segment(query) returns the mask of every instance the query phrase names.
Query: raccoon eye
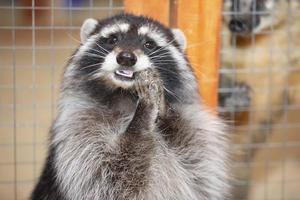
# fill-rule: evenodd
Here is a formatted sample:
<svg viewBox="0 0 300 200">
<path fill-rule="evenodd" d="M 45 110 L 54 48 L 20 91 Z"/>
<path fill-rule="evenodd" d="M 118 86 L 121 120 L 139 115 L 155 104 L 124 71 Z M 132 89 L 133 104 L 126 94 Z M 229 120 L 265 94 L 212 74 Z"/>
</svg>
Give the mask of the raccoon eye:
<svg viewBox="0 0 300 200">
<path fill-rule="evenodd" d="M 151 41 L 147 41 L 144 45 L 144 47 L 150 50 L 154 49 L 156 46 L 155 42 L 150 40 Z"/>
<path fill-rule="evenodd" d="M 113 45 L 117 43 L 118 41 L 118 37 L 115 35 L 110 35 L 108 38 L 107 37 L 105 42 L 110 45 Z"/>
</svg>

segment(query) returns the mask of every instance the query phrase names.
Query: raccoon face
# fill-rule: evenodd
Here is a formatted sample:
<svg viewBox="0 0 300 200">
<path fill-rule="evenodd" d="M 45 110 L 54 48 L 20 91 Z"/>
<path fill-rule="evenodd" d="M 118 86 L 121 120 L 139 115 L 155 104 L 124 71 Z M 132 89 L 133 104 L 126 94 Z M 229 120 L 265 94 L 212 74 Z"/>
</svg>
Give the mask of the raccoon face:
<svg viewBox="0 0 300 200">
<path fill-rule="evenodd" d="M 127 14 L 122 14 L 117 16 L 100 21 L 93 19 L 87 19 L 83 24 L 81 28 L 81 47 L 75 52 L 65 73 L 65 77 L 72 77 L 72 80 L 81 81 L 81 85 L 88 84 L 95 88 L 100 87 L 101 84 L 113 89 L 119 88 L 127 90 L 133 87 L 135 80 L 135 75 L 141 71 L 152 68 L 158 72 L 166 89 L 173 92 L 182 85 L 182 73 L 192 73 L 184 56 L 185 38 L 182 32 L 178 29 L 172 30 L 149 18 Z"/>
<path fill-rule="evenodd" d="M 246 36 L 252 34 L 261 33 L 262 31 L 270 29 L 275 26 L 282 22 L 288 9 L 288 0 L 225 0 L 224 5 L 224 9 L 229 14 L 224 17 L 225 21 L 227 24 L 231 32 L 240 35 Z"/>
</svg>

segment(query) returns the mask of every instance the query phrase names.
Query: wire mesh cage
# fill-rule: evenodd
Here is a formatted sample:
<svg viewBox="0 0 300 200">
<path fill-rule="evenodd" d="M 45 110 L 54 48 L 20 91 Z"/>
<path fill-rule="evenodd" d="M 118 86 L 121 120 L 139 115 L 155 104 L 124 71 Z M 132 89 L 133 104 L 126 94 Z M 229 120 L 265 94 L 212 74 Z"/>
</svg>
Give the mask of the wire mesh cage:
<svg viewBox="0 0 300 200">
<path fill-rule="evenodd" d="M 39 174 L 46 155 L 48 133 L 51 122 L 55 114 L 60 78 L 67 60 L 78 45 L 79 37 L 78 33 L 82 22 L 89 17 L 101 19 L 123 11 L 123 2 L 118 0 L 84 1 L 67 0 L 35 1 L 29 1 L 0 1 L 0 11 L 1 15 L 0 30 L 0 127 L 0 199 L 6 200 L 13 199 L 27 199 Z"/>
<path fill-rule="evenodd" d="M 221 113 L 225 109 L 226 116 L 235 122 L 233 134 L 235 161 L 233 169 L 236 176 L 236 182 L 233 195 L 235 199 L 299 199 L 300 193 L 296 188 L 300 188 L 299 165 L 300 157 L 299 100 L 296 96 L 299 92 L 299 72 L 300 66 L 298 48 L 299 50 L 299 1 L 288 1 L 284 0 L 272 1 L 256 1 L 234 0 L 224 2 L 221 58 L 222 57 L 221 70 L 221 85 L 219 91 L 221 97 L 225 95 L 220 109 Z"/>
<path fill-rule="evenodd" d="M 222 59 L 220 72 L 221 78 L 219 93 L 219 112 L 234 123 L 232 134 L 234 158 L 233 169 L 236 178 L 233 189 L 233 199 L 299 199 L 300 195 L 300 161 L 300 116 L 298 75 L 300 68 L 299 54 L 300 28 L 300 11 L 297 0 L 269 0 L 263 1 L 239 0 L 224 0 L 222 39 L 221 55 Z M 7 200 L 27 199 L 40 173 L 47 149 L 48 130 L 55 115 L 58 92 L 61 75 L 68 59 L 79 43 L 79 29 L 84 19 L 91 17 L 100 19 L 124 11 L 123 0 L 90 0 L 86 1 L 72 0 L 52 0 L 48 1 L 20 0 L 0 1 L 0 167 L 0 199 Z M 232 26 L 232 21 L 237 18 L 248 18 L 249 25 L 258 24 L 257 18 L 267 26 L 259 30 L 259 25 L 254 26 L 245 33 L 237 33 Z"/>
</svg>

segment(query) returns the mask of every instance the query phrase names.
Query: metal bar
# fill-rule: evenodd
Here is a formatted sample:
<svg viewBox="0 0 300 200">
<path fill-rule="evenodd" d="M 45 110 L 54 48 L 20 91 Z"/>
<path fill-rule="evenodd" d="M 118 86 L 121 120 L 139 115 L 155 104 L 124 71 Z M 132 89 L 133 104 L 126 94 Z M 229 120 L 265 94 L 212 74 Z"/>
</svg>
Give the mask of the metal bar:
<svg viewBox="0 0 300 200">
<path fill-rule="evenodd" d="M 17 200 L 18 196 L 17 189 L 18 189 L 17 184 L 17 140 L 16 131 L 17 127 L 16 114 L 16 87 L 14 87 L 13 90 L 13 133 L 13 139 L 14 157 L 14 199 Z M 16 44 L 16 35 L 15 30 L 12 30 L 12 36 L 13 54 L 13 85 L 16 86 L 16 52 L 15 48 Z M 15 7 L 15 0 L 12 0 L 12 8 L 11 6 L 12 12 L 12 21 L 14 27 L 16 23 L 14 5 Z"/>
</svg>

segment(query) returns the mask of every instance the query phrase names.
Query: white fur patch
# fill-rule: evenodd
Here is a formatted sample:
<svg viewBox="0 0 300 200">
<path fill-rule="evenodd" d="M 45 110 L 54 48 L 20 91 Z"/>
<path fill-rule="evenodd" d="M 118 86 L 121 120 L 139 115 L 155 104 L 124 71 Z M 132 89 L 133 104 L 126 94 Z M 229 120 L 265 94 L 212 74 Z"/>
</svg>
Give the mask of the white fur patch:
<svg viewBox="0 0 300 200">
<path fill-rule="evenodd" d="M 265 5 L 266 9 L 270 10 L 274 8 L 275 4 L 274 0 L 267 0 L 265 3 Z"/>
<path fill-rule="evenodd" d="M 141 35 L 145 35 L 150 31 L 150 27 L 148 26 L 143 26 L 138 29 L 138 34 Z"/>
<path fill-rule="evenodd" d="M 262 17 L 260 22 L 259 25 L 254 28 L 253 33 L 257 34 L 258 33 L 259 33 L 268 28 L 270 28 L 270 25 L 275 24 L 276 24 L 276 20 L 275 22 L 276 19 L 271 18 L 273 17 Z"/>
<path fill-rule="evenodd" d="M 178 43 L 180 47 L 180 48 L 183 52 L 186 48 L 187 46 L 187 44 L 186 38 L 183 32 L 181 31 L 183 30 L 177 29 L 173 29 L 171 30 L 175 39 Z"/>
<path fill-rule="evenodd" d="M 152 64 L 150 60 L 149 61 L 149 57 L 144 54 L 141 54 L 137 56 L 137 62 L 134 66 L 134 70 L 137 71 L 141 71 L 146 69 L 150 67 L 151 67 Z"/>
<path fill-rule="evenodd" d="M 116 56 L 117 56 L 115 51 L 112 51 L 106 55 L 103 63 L 101 69 L 101 71 L 110 72 L 114 72 L 119 66 L 119 65 L 116 60 Z"/>
<path fill-rule="evenodd" d="M 129 24 L 121 22 L 117 22 L 117 23 L 107 26 L 103 27 L 100 32 L 100 35 L 104 37 L 108 37 L 109 35 L 114 33 L 121 32 L 125 33 L 129 30 L 130 26 Z"/>
<path fill-rule="evenodd" d="M 140 27 L 138 30 L 138 34 L 141 35 L 145 35 L 147 36 L 156 42 L 159 46 L 163 46 L 167 45 L 167 40 L 162 33 L 157 31 L 156 29 L 151 27 L 152 26 L 145 26 L 147 25 Z"/>
<path fill-rule="evenodd" d="M 94 19 L 90 18 L 88 19 L 86 19 L 81 27 L 80 33 L 81 43 L 84 44 L 89 36 L 94 30 L 96 27 L 98 23 L 98 21 Z"/>
</svg>

